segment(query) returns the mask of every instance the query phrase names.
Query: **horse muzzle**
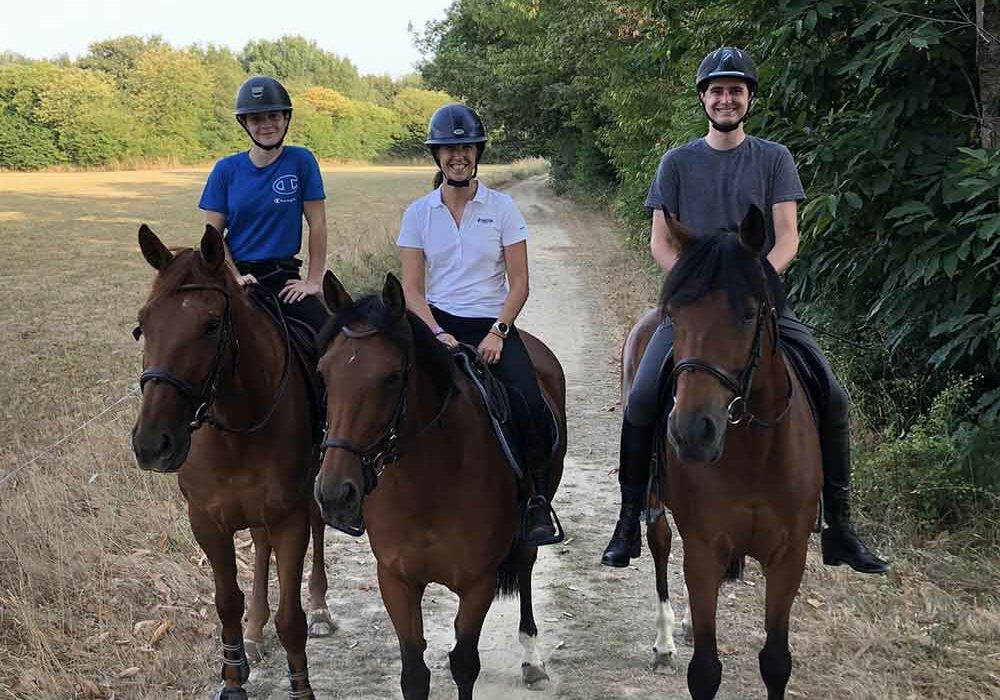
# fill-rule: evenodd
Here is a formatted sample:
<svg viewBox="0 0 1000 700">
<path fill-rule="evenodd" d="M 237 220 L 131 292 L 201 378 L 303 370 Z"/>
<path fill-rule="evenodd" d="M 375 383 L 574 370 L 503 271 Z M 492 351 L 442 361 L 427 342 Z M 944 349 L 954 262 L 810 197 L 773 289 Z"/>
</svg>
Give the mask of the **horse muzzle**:
<svg viewBox="0 0 1000 700">
<path fill-rule="evenodd" d="M 726 421 L 710 413 L 697 411 L 680 413 L 675 406 L 668 417 L 667 434 L 668 440 L 680 459 L 685 462 L 710 464 L 720 460 L 725 445 Z"/>
<path fill-rule="evenodd" d="M 173 473 L 179 470 L 186 460 L 190 449 L 190 435 L 189 431 L 171 432 L 155 429 L 145 428 L 138 421 L 132 430 L 131 441 L 132 448 L 138 467 L 144 470 L 160 473 Z"/>
<path fill-rule="evenodd" d="M 325 479 L 321 471 L 314 483 L 314 497 L 319 506 L 322 518 L 329 526 L 353 536 L 359 536 L 365 533 L 365 526 L 362 507 L 365 495 L 362 489 L 350 479 Z"/>
</svg>

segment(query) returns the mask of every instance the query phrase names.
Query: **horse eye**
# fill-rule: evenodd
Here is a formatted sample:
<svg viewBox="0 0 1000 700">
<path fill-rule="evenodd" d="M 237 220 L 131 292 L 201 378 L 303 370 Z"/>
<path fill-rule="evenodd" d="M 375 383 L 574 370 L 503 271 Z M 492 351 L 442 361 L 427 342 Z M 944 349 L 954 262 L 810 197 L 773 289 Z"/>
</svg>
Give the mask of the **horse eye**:
<svg viewBox="0 0 1000 700">
<path fill-rule="evenodd" d="M 209 336 L 217 334 L 221 326 L 220 320 L 216 318 L 212 318 L 206 322 L 204 331 L 205 335 Z"/>
</svg>

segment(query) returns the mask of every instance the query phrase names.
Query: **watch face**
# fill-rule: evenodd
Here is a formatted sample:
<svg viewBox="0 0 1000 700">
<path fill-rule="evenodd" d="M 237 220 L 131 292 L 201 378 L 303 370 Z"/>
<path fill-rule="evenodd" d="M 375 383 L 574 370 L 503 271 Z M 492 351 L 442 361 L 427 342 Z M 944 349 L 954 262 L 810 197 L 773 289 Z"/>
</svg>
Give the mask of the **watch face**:
<svg viewBox="0 0 1000 700">
<path fill-rule="evenodd" d="M 497 328 L 501 334 L 506 334 L 509 332 L 509 325 L 503 322 L 497 322 Z"/>
</svg>

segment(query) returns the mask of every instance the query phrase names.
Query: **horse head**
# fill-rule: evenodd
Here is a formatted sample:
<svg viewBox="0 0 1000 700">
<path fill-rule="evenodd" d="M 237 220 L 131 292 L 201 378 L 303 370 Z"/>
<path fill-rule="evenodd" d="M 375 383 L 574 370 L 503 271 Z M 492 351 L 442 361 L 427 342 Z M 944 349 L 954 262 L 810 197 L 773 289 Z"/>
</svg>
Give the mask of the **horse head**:
<svg viewBox="0 0 1000 700">
<path fill-rule="evenodd" d="M 325 522 L 336 528 L 356 535 L 364 532 L 362 509 L 364 499 L 375 487 L 379 473 L 394 457 L 400 426 L 406 412 L 409 373 L 413 363 L 412 338 L 402 286 L 394 275 L 388 273 L 381 295 L 368 296 L 355 303 L 334 274 L 327 271 L 323 284 L 325 300 L 334 316 L 318 340 L 322 354 L 319 369 L 328 388 L 327 416 L 328 434 L 324 442 L 325 455 L 313 489 Z"/>
<path fill-rule="evenodd" d="M 686 230 L 677 220 L 667 216 L 668 230 L 681 256 L 664 283 L 661 299 L 662 310 L 672 319 L 674 332 L 673 408 L 668 419 L 667 438 L 679 457 L 686 462 L 713 463 L 722 456 L 728 425 L 754 419 L 750 409 L 755 388 L 754 377 L 762 356 L 769 357 L 777 339 L 776 311 L 783 302 L 779 279 L 762 254 L 766 241 L 764 217 L 758 208 L 752 206 L 736 234 L 728 232 L 699 237 Z"/>
<path fill-rule="evenodd" d="M 167 473 L 177 471 L 187 459 L 192 432 L 204 418 L 222 375 L 234 365 L 235 339 L 232 331 L 231 302 L 234 282 L 225 270 L 225 249 L 222 235 L 210 225 L 206 227 L 199 250 L 183 249 L 172 253 L 149 227 L 141 225 L 138 235 L 140 248 L 145 259 L 157 272 L 149 297 L 138 313 L 138 324 L 134 332 L 135 338 L 144 337 L 141 407 L 132 431 L 132 448 L 141 469 Z"/>
</svg>

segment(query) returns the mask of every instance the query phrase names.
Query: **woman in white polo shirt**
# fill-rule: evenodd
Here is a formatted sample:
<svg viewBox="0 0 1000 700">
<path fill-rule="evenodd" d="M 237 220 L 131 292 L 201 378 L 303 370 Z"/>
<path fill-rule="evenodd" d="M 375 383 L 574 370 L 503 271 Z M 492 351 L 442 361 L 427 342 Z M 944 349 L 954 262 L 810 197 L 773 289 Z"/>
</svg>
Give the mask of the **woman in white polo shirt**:
<svg viewBox="0 0 1000 700">
<path fill-rule="evenodd" d="M 527 225 L 510 196 L 490 189 L 476 179 L 478 165 L 487 141 L 482 121 L 472 109 L 458 103 L 439 107 L 430 120 L 427 144 L 439 168 L 434 191 L 412 203 L 404 214 L 398 239 L 402 266 L 403 284 L 408 308 L 428 324 L 440 341 L 452 348 L 460 342 L 476 347 L 480 356 L 508 388 L 519 429 L 526 438 L 527 463 L 531 466 L 536 495 L 527 501 L 525 543 L 536 546 L 555 543 L 561 539 L 546 497 L 550 465 L 547 446 L 551 444 L 543 403 L 533 365 L 513 323 L 528 298 Z"/>
</svg>

